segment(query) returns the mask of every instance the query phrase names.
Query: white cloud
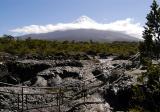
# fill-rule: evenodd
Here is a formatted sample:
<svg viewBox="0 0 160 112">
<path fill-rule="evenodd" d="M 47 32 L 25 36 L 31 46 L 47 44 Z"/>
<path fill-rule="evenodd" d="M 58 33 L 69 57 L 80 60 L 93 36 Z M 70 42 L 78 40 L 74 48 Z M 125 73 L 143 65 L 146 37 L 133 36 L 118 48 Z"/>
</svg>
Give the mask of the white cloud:
<svg viewBox="0 0 160 112">
<path fill-rule="evenodd" d="M 25 26 L 21 28 L 17 28 L 9 31 L 20 34 L 42 33 L 44 33 L 58 31 L 73 29 L 90 29 L 105 30 L 116 31 L 120 31 L 135 37 L 141 38 L 143 29 L 143 27 L 141 27 L 140 23 L 136 23 L 135 24 L 134 19 L 128 18 L 124 20 L 118 20 L 114 22 L 108 23 L 98 23 L 91 19 L 86 16 L 83 16 L 81 17 L 75 21 L 71 23 L 66 23 L 50 24 L 42 26 L 40 25 L 35 25 Z"/>
</svg>

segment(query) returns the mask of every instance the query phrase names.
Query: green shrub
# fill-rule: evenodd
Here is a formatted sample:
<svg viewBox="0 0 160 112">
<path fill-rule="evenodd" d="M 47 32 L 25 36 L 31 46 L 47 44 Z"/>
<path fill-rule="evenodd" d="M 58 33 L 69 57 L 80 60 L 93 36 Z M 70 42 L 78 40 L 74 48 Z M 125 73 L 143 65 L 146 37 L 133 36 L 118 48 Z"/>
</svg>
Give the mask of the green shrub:
<svg viewBox="0 0 160 112">
<path fill-rule="evenodd" d="M 137 85 L 132 87 L 132 91 L 133 93 L 132 97 L 131 106 L 132 108 L 137 107 L 135 106 L 141 107 L 146 111 L 155 112 L 159 112 L 160 110 L 160 65 L 150 65 L 147 70 L 147 72 L 143 74 L 146 78 L 148 78 L 147 82 L 143 85 Z M 142 79 L 141 81 L 143 81 Z"/>
<path fill-rule="evenodd" d="M 103 42 L 105 43 L 93 42 L 94 41 L 88 42 L 79 42 L 71 41 L 73 42 L 65 41 L 55 41 L 41 40 L 37 40 L 29 38 L 25 40 L 19 40 L 21 39 L 16 40 L 12 39 L 6 39 L 6 37 L 0 37 L 0 52 L 4 52 L 16 55 L 35 54 L 39 54 L 45 56 L 60 53 L 58 52 L 62 52 L 66 54 L 78 54 L 83 53 L 87 54 L 96 55 L 100 53 L 111 54 L 121 55 L 125 57 L 131 54 L 135 54 L 138 50 L 138 43 L 132 42 L 117 42 L 109 43 Z"/>
</svg>

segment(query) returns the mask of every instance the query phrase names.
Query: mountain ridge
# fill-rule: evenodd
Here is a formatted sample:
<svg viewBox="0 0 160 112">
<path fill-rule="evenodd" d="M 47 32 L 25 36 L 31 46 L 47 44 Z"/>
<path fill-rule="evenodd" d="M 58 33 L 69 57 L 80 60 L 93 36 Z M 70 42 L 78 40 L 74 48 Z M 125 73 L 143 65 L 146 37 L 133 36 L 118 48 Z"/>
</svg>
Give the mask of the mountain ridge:
<svg viewBox="0 0 160 112">
<path fill-rule="evenodd" d="M 75 29 L 71 30 L 57 31 L 52 32 L 36 34 L 31 34 L 20 36 L 22 39 L 27 39 L 25 38 L 31 37 L 33 39 L 51 40 L 55 40 L 66 41 L 64 40 L 73 41 L 71 40 L 78 41 L 89 41 L 91 40 L 101 42 L 105 42 L 103 41 L 107 42 L 120 41 L 140 41 L 140 39 L 135 37 L 133 37 L 123 33 L 124 32 L 110 31 L 99 30 L 91 29 Z"/>
</svg>

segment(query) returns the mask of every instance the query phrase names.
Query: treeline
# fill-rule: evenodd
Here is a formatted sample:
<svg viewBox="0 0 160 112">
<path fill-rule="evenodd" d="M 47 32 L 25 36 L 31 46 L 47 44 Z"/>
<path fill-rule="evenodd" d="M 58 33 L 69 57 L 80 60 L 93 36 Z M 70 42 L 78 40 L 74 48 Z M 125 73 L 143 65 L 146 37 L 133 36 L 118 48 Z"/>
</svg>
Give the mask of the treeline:
<svg viewBox="0 0 160 112">
<path fill-rule="evenodd" d="M 107 42 L 102 43 L 90 41 L 91 42 L 80 42 L 70 41 L 72 42 L 66 41 L 56 41 L 40 40 L 36 40 L 29 38 L 25 40 L 15 39 L 13 38 L 15 37 L 4 35 L 6 36 L 0 37 L 0 52 L 11 53 L 9 54 L 18 55 L 32 54 L 47 55 L 53 55 L 59 53 L 69 54 L 88 53 L 96 54 L 100 53 L 118 55 L 122 55 L 126 56 L 134 54 L 138 51 L 138 43 L 132 42 L 121 42 L 105 43 Z"/>
</svg>

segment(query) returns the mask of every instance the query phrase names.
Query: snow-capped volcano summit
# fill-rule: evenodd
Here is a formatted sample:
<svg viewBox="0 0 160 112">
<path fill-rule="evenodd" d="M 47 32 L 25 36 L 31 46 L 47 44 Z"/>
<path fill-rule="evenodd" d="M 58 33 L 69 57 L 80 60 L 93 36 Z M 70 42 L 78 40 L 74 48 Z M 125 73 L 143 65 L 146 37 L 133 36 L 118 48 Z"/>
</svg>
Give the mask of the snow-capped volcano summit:
<svg viewBox="0 0 160 112">
<path fill-rule="evenodd" d="M 24 33 L 25 35 L 21 37 L 25 37 L 25 38 L 29 37 L 37 39 L 41 39 L 58 40 L 69 40 L 86 41 L 90 40 L 101 41 L 139 41 L 141 38 L 142 33 L 143 29 L 140 25 L 139 23 L 134 23 L 133 19 L 128 18 L 124 20 L 120 20 L 110 23 L 99 23 L 86 16 L 82 16 L 73 22 L 66 23 L 50 24 L 42 26 L 43 25 L 36 25 L 24 26 L 24 27 L 11 30 L 13 32 L 20 33 Z"/>
<path fill-rule="evenodd" d="M 95 21 L 90 18 L 86 16 L 82 16 L 78 18 L 78 19 L 73 22 L 74 23 L 93 23 L 91 24 L 96 23 Z"/>
</svg>

